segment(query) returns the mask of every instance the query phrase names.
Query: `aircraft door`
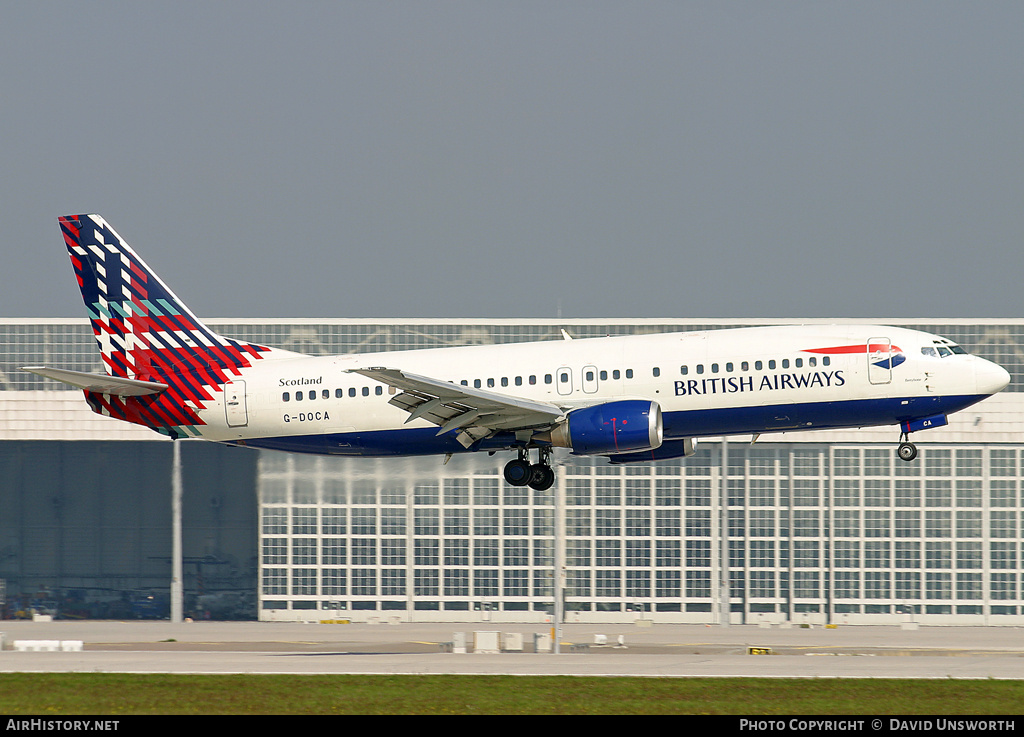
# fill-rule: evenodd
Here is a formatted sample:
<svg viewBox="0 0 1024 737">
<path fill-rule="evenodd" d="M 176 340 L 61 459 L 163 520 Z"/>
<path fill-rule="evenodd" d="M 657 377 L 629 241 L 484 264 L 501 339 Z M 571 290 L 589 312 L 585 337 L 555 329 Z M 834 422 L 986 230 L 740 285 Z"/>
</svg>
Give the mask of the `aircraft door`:
<svg viewBox="0 0 1024 737">
<path fill-rule="evenodd" d="M 878 385 L 891 383 L 891 372 L 892 360 L 891 341 L 887 338 L 871 338 L 867 345 L 868 369 L 869 383 Z"/>
<path fill-rule="evenodd" d="M 556 373 L 556 386 L 559 395 L 571 395 L 573 390 L 572 373 L 570 368 L 566 367 L 560 367 Z"/>
<path fill-rule="evenodd" d="M 226 383 L 224 387 L 224 396 L 226 420 L 229 427 L 241 427 L 247 425 L 247 415 L 245 382 L 240 380 Z"/>
<path fill-rule="evenodd" d="M 582 389 L 586 393 L 596 393 L 598 389 L 598 371 L 595 366 L 584 366 L 581 372 Z"/>
</svg>

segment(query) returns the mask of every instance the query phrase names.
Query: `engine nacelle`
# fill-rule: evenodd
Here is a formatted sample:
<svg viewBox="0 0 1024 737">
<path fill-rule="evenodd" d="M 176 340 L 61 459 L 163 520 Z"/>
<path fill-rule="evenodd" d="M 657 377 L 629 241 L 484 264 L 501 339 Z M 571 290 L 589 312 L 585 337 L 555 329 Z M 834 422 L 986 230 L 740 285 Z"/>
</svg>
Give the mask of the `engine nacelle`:
<svg viewBox="0 0 1024 737">
<path fill-rule="evenodd" d="M 608 455 L 609 462 L 614 465 L 641 462 L 647 462 L 693 456 L 696 452 L 697 439 L 692 438 L 666 441 L 657 449 L 633 453 L 615 454 Z"/>
<path fill-rule="evenodd" d="M 661 408 L 657 402 L 643 400 L 623 400 L 591 406 L 571 411 L 564 422 L 554 428 L 550 433 L 551 445 L 571 448 L 573 455 L 611 454 L 652 450 L 660 447 L 663 440 L 663 428 Z"/>
</svg>

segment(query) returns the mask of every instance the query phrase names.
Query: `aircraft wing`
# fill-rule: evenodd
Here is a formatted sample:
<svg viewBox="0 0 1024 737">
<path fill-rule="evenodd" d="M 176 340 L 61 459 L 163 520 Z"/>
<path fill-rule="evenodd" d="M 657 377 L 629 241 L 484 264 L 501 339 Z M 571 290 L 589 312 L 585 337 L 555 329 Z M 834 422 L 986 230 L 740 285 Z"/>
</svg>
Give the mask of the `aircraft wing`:
<svg viewBox="0 0 1024 737">
<path fill-rule="evenodd" d="M 167 384 L 76 371 L 38 366 L 22 367 L 22 370 L 29 372 L 89 391 L 102 394 L 121 396 L 140 396 L 156 394 L 168 388 Z"/>
<path fill-rule="evenodd" d="M 401 390 L 389 403 L 410 413 L 407 423 L 416 419 L 424 419 L 440 427 L 438 435 L 454 430 L 459 430 L 457 438 L 462 445 L 467 448 L 475 442 L 499 431 L 514 431 L 548 428 L 566 415 L 558 406 L 545 402 L 516 397 L 456 384 L 391 368 L 371 367 L 349 370 Z"/>
</svg>

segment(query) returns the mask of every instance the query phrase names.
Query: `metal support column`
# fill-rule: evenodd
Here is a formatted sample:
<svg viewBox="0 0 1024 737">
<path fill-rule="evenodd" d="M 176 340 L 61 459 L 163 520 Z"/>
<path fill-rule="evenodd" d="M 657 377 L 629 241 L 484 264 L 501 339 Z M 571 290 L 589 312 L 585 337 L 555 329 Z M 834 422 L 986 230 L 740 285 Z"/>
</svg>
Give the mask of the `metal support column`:
<svg viewBox="0 0 1024 737">
<path fill-rule="evenodd" d="M 183 619 L 183 572 L 182 549 L 182 484 L 180 440 L 174 439 L 172 443 L 172 556 L 172 575 L 170 595 L 170 621 L 174 623 L 181 623 Z"/>
</svg>

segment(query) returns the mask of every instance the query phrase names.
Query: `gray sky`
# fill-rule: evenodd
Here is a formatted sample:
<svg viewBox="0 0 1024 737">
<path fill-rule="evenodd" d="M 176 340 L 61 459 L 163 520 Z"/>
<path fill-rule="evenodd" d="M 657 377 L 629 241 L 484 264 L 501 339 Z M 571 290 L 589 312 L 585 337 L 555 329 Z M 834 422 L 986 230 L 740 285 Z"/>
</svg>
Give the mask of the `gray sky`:
<svg viewBox="0 0 1024 737">
<path fill-rule="evenodd" d="M 1024 63 L 1021 51 L 1024 2 L 253 2 L 25 2 L 5 4 L 0 32 L 0 205 L 4 218 L 0 316 L 79 317 L 84 311 L 56 222 L 57 215 L 99 211 L 199 315 L 210 317 L 555 317 L 633 317 L 1024 317 Z"/>
</svg>

